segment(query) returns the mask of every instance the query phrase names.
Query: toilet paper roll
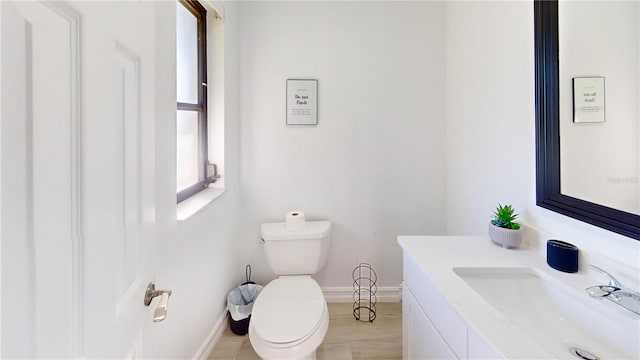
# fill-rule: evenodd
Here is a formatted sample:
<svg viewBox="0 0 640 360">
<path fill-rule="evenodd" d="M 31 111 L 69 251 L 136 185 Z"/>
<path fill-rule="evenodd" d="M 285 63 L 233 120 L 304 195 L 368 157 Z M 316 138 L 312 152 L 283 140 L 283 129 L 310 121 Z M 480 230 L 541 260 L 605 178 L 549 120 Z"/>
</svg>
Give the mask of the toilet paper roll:
<svg viewBox="0 0 640 360">
<path fill-rule="evenodd" d="M 291 232 L 302 232 L 306 230 L 306 223 L 305 216 L 304 212 L 298 211 L 293 211 L 286 214 L 285 223 L 286 229 Z"/>
</svg>

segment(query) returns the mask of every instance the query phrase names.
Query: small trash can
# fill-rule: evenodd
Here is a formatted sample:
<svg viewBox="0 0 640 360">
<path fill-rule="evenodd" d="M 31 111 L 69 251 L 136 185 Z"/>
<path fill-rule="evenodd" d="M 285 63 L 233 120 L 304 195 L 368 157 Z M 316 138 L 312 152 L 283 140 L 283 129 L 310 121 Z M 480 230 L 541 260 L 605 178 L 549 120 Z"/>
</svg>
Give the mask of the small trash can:
<svg viewBox="0 0 640 360">
<path fill-rule="evenodd" d="M 233 333 L 237 335 L 245 335 L 247 334 L 253 305 L 257 297 L 264 287 L 256 284 L 250 281 L 250 266 L 247 266 L 247 282 L 229 292 L 227 299 L 227 307 L 230 319 L 229 318 L 230 328 Z"/>
</svg>

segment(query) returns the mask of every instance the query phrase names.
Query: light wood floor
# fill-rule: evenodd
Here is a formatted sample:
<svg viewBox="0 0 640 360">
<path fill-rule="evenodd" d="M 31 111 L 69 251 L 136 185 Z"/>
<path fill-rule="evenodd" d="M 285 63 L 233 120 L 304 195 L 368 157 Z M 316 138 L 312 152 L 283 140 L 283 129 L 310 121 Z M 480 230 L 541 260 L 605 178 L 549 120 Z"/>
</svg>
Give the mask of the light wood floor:
<svg viewBox="0 0 640 360">
<path fill-rule="evenodd" d="M 374 359 L 389 360 L 402 358 L 402 309 L 401 303 L 377 303 L 376 319 L 371 323 L 354 320 L 352 313 L 352 303 L 329 303 L 330 323 L 328 331 L 323 343 L 319 348 L 317 354 L 317 360 L 341 360 Z M 210 355 L 208 359 L 218 359 L 255 360 L 259 359 L 251 346 L 248 335 L 244 336 L 238 336 L 234 334 L 227 328 L 216 346 Z"/>
</svg>

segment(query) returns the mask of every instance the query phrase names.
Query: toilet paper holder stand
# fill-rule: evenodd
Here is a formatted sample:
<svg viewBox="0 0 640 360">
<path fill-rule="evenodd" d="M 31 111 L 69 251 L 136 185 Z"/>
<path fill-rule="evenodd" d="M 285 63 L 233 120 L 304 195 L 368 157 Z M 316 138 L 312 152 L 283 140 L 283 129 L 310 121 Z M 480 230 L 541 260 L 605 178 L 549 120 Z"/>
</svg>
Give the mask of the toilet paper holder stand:
<svg viewBox="0 0 640 360">
<path fill-rule="evenodd" d="M 356 320 L 360 320 L 364 321 L 373 322 L 376 317 L 377 289 L 377 275 L 370 264 L 366 263 L 359 263 L 354 269 L 352 275 L 354 292 L 353 297 L 354 301 L 353 306 L 353 314 Z"/>
</svg>

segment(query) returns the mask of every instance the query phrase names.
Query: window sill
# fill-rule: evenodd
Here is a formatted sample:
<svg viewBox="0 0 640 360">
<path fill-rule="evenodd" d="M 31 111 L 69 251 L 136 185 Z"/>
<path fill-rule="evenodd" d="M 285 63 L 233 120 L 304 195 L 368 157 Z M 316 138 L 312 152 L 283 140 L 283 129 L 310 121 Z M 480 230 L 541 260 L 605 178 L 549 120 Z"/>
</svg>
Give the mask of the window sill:
<svg viewBox="0 0 640 360">
<path fill-rule="evenodd" d="M 177 205 L 177 220 L 182 221 L 186 220 L 192 216 L 222 195 L 226 190 L 221 188 L 216 188 L 210 187 L 194 195 L 178 204 Z"/>
</svg>

